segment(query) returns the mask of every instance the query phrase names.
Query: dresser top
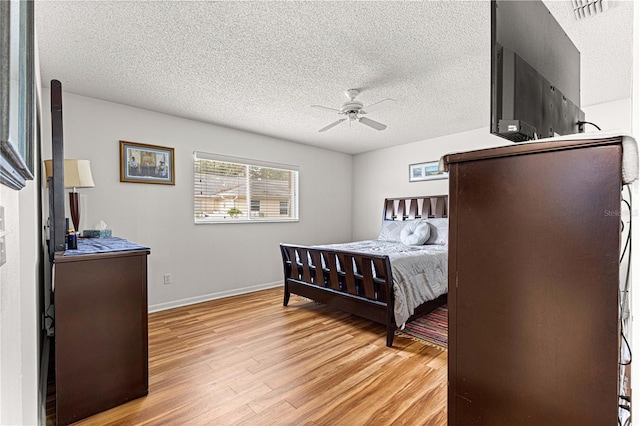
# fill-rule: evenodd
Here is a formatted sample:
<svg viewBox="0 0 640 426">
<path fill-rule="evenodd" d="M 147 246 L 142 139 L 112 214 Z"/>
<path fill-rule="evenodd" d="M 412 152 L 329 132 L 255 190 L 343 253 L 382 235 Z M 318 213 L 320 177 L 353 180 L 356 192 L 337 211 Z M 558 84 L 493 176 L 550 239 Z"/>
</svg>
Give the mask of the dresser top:
<svg viewBox="0 0 640 426">
<path fill-rule="evenodd" d="M 80 256 L 93 255 L 116 254 L 126 254 L 131 252 L 138 251 L 149 253 L 150 248 L 118 237 L 110 238 L 78 238 L 77 249 L 69 250 L 62 252 L 56 252 L 55 256 L 56 262 L 66 258 L 72 258 Z"/>
</svg>

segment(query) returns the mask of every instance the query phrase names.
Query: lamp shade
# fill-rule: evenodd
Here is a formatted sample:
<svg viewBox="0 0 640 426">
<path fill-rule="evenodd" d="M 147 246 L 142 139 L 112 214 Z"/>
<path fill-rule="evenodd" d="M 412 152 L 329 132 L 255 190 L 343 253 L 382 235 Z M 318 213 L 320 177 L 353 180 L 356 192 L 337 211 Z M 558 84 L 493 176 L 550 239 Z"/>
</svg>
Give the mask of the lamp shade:
<svg viewBox="0 0 640 426">
<path fill-rule="evenodd" d="M 90 160 L 64 159 L 64 186 L 68 188 L 95 187 L 91 172 L 90 164 Z M 53 169 L 52 160 L 45 160 L 45 168 L 47 179 L 47 187 L 48 185 L 48 178 L 53 176 Z"/>
</svg>

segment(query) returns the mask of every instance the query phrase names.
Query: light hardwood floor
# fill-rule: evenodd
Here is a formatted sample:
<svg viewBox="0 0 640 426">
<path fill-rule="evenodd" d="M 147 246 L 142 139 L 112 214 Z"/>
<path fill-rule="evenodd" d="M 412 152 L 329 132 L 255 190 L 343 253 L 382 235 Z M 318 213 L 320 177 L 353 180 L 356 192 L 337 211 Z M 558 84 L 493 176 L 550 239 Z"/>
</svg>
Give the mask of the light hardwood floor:
<svg viewBox="0 0 640 426">
<path fill-rule="evenodd" d="M 358 318 L 293 295 L 288 307 L 282 307 L 282 288 L 277 288 L 149 314 L 149 395 L 80 421 L 76 425 L 319 425 L 446 425 L 447 375 L 447 353 L 397 336 L 393 348 L 385 347 L 385 326 Z"/>
</svg>

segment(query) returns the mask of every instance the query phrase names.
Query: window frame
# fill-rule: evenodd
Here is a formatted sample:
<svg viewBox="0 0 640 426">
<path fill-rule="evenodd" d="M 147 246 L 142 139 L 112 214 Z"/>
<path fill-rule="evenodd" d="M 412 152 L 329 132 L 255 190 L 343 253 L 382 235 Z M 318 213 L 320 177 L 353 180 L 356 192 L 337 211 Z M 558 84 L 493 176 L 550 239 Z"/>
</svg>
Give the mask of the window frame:
<svg viewBox="0 0 640 426">
<path fill-rule="evenodd" d="M 299 167 L 292 165 L 245 158 L 222 155 L 198 151 L 194 151 L 193 158 L 193 175 L 194 189 L 193 198 L 194 208 L 193 215 L 195 224 L 248 223 L 268 223 L 299 222 Z M 201 160 L 223 163 L 229 163 L 229 167 L 237 170 L 238 166 L 246 168 L 245 176 L 241 179 L 246 180 L 245 191 L 237 194 L 243 199 L 242 203 L 246 205 L 247 212 L 239 216 L 232 217 L 224 214 L 224 210 L 228 207 L 223 197 L 217 203 L 224 203 L 223 212 L 214 212 L 208 213 L 203 211 L 202 206 L 203 201 L 197 199 L 200 194 L 196 193 L 203 180 L 199 169 Z M 273 203 L 278 202 L 274 215 L 264 217 L 262 209 L 264 199 L 256 199 L 256 195 L 252 195 L 251 189 L 250 168 L 257 167 L 290 173 L 288 181 L 289 192 L 285 200 L 275 197 L 270 199 Z M 282 201 L 286 201 L 288 206 L 288 214 L 284 216 L 280 214 Z M 261 210 L 255 211 L 256 202 L 258 202 Z M 207 197 L 215 198 L 215 194 L 206 194 Z M 206 175 L 216 176 L 212 172 Z M 233 202 L 236 208 L 235 198 Z"/>
</svg>

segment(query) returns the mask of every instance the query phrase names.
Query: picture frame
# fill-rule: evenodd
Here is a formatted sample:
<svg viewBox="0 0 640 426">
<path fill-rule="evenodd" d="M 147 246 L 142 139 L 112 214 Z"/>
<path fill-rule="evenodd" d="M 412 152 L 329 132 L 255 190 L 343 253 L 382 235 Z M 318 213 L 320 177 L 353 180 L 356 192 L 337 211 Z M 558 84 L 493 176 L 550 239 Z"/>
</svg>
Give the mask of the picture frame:
<svg viewBox="0 0 640 426">
<path fill-rule="evenodd" d="M 165 147 L 154 145 L 125 141 L 120 140 L 120 182 L 144 183 L 175 185 L 175 173 L 174 148 Z"/>
<path fill-rule="evenodd" d="M 9 0 L 0 2 L 0 150 L 0 183 L 18 191 L 26 186 L 26 181 L 34 179 L 35 144 L 39 129 L 36 113 L 37 94 L 34 39 L 34 1 Z"/>
<path fill-rule="evenodd" d="M 413 164 L 409 164 L 409 182 L 413 182 L 429 180 L 448 179 L 448 173 L 439 170 L 439 160 L 426 162 Z"/>
</svg>

